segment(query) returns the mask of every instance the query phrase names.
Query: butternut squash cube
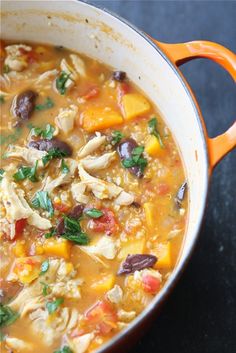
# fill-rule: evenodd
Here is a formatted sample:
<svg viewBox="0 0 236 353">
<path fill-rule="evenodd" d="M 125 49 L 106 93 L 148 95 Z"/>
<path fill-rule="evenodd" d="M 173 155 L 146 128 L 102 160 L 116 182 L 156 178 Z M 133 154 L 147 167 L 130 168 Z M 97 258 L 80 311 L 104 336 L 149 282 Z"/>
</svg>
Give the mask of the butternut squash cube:
<svg viewBox="0 0 236 353">
<path fill-rule="evenodd" d="M 27 253 L 27 251 L 26 244 L 24 242 L 17 240 L 14 246 L 13 247 L 13 252 L 16 257 L 25 257 Z"/>
<path fill-rule="evenodd" d="M 92 286 L 91 286 L 95 291 L 100 292 L 106 292 L 113 288 L 113 287 L 115 283 L 115 276 L 112 274 L 111 274 L 104 277 L 100 280 L 92 284 Z"/>
<path fill-rule="evenodd" d="M 123 123 L 123 119 L 121 115 L 117 112 L 113 110 L 109 110 L 105 108 L 94 107 L 90 107 L 82 113 L 83 128 L 87 131 L 89 132 L 93 132 L 98 131 L 118 125 Z"/>
<path fill-rule="evenodd" d="M 157 138 L 153 135 L 149 136 L 145 146 L 145 150 L 150 156 L 155 157 L 162 153 L 163 149 L 162 149 L 160 144 Z"/>
<path fill-rule="evenodd" d="M 146 220 L 147 225 L 150 230 L 152 230 L 154 227 L 155 222 L 156 208 L 154 204 L 150 202 L 145 202 L 143 206 L 144 208 Z"/>
<path fill-rule="evenodd" d="M 145 242 L 145 238 L 140 238 L 142 239 L 136 239 L 123 244 L 122 248 L 119 253 L 118 255 L 118 259 L 124 260 L 130 253 L 130 255 L 135 254 L 143 254 L 144 252 Z"/>
<path fill-rule="evenodd" d="M 164 243 L 159 243 L 153 254 L 157 256 L 158 260 L 155 265 L 154 267 L 157 269 L 168 269 L 172 266 L 171 253 L 171 242 L 168 242 Z"/>
<path fill-rule="evenodd" d="M 30 283 L 37 278 L 38 278 L 41 270 L 41 263 L 30 257 L 22 257 L 17 259 L 16 258 L 15 264 L 13 270 L 14 274 L 18 277 L 19 281 L 23 284 L 28 284 Z"/>
<path fill-rule="evenodd" d="M 62 257 L 66 259 L 69 259 L 70 257 L 70 253 L 71 245 L 69 241 L 65 239 L 59 238 L 61 239 L 52 239 L 48 238 L 50 239 L 46 239 L 43 245 L 44 253 L 44 254 L 54 256 Z"/>
<path fill-rule="evenodd" d="M 124 119 L 127 120 L 131 120 L 141 115 L 149 112 L 151 107 L 150 104 L 145 97 L 140 94 L 132 93 L 123 96 L 122 101 L 122 103 L 124 111 Z"/>
</svg>

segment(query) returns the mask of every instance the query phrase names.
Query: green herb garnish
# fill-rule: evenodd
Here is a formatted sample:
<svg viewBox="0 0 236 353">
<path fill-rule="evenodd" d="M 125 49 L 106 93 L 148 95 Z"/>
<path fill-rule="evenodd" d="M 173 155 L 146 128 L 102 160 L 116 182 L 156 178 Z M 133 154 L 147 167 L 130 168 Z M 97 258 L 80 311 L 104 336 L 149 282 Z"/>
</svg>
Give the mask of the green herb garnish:
<svg viewBox="0 0 236 353">
<path fill-rule="evenodd" d="M 34 208 L 41 208 L 49 212 L 50 216 L 53 216 L 54 212 L 54 211 L 51 200 L 49 197 L 48 192 L 44 191 L 38 191 L 35 196 L 33 200 L 32 199 L 32 204 Z"/>
<path fill-rule="evenodd" d="M 11 325 L 13 323 L 18 319 L 19 315 L 18 313 L 14 311 L 9 307 L 5 305 L 1 304 L 0 305 L 0 328 Z"/>
<path fill-rule="evenodd" d="M 53 107 L 54 107 L 54 103 L 52 99 L 49 97 L 47 97 L 44 104 L 39 104 L 35 106 L 35 110 L 37 111 L 41 111 L 49 109 Z"/>
<path fill-rule="evenodd" d="M 45 128 L 46 129 L 43 129 L 39 127 L 33 127 L 31 130 L 31 135 L 34 136 L 40 136 L 45 139 L 50 140 L 54 137 L 53 136 L 55 129 L 52 125 L 48 124 L 47 124 Z"/>
<path fill-rule="evenodd" d="M 101 211 L 95 208 L 90 208 L 92 209 L 88 209 L 84 211 L 85 214 L 91 218 L 95 218 L 95 219 L 99 218 L 105 214 Z"/>
<path fill-rule="evenodd" d="M 58 298 L 54 301 L 46 303 L 46 307 L 48 311 L 49 314 L 51 314 L 55 312 L 64 301 L 64 298 Z"/>
<path fill-rule="evenodd" d="M 144 147 L 142 146 L 138 146 L 133 149 L 131 156 L 131 158 L 125 159 L 122 161 L 122 165 L 126 168 L 136 167 L 134 166 L 136 166 L 140 168 L 140 169 L 142 173 L 147 165 L 147 159 L 143 157 Z"/>
<path fill-rule="evenodd" d="M 70 79 L 71 74 L 65 73 L 67 72 L 62 71 L 59 76 L 58 78 L 57 76 L 56 83 L 56 87 L 60 94 L 63 95 L 66 93 L 66 84 L 69 78 Z"/>
<path fill-rule="evenodd" d="M 60 236 L 68 240 L 72 241 L 77 244 L 82 245 L 87 245 L 89 241 L 87 234 L 82 231 L 79 220 L 74 219 L 74 218 L 68 216 L 64 216 L 64 233 Z"/>
<path fill-rule="evenodd" d="M 150 134 L 155 136 L 158 140 L 161 147 L 162 148 L 164 148 L 164 144 L 161 137 L 159 132 L 158 129 L 158 122 L 156 118 L 155 117 L 150 120 L 149 119 L 148 125 L 148 129 Z"/>
<path fill-rule="evenodd" d="M 4 173 L 5 173 L 4 169 L 0 169 L 0 181 L 2 181 Z"/>
<path fill-rule="evenodd" d="M 39 181 L 36 175 L 37 168 L 38 164 L 38 161 L 36 161 L 35 166 L 31 168 L 32 167 L 23 166 L 18 169 L 18 173 L 17 171 L 13 176 L 14 180 L 17 181 L 25 180 L 27 177 L 30 181 L 35 182 Z"/>
<path fill-rule="evenodd" d="M 45 260 L 41 265 L 41 270 L 40 275 L 42 275 L 46 273 L 48 271 L 49 267 L 49 260 Z"/>
<path fill-rule="evenodd" d="M 67 346 L 62 346 L 64 347 L 58 350 L 54 351 L 54 353 L 73 353 L 73 351 Z"/>
<path fill-rule="evenodd" d="M 5 103 L 5 99 L 4 95 L 1 94 L 0 97 L 0 104 L 1 104 Z"/>
<path fill-rule="evenodd" d="M 114 146 L 119 143 L 124 136 L 124 134 L 117 130 L 115 132 L 114 130 L 111 134 L 112 138 L 111 140 L 111 144 Z"/>
<path fill-rule="evenodd" d="M 68 174 L 69 173 L 69 169 L 68 164 L 67 166 L 64 160 L 65 159 L 62 159 L 61 164 L 61 172 L 64 174 Z"/>
<path fill-rule="evenodd" d="M 48 284 L 44 282 L 40 282 L 41 285 L 43 286 L 42 291 L 43 296 L 47 296 L 49 293 L 49 285 Z"/>
<path fill-rule="evenodd" d="M 53 228 L 49 231 L 51 232 L 49 232 L 44 235 L 46 239 L 53 237 L 56 233 L 56 229 L 54 228 Z"/>
<path fill-rule="evenodd" d="M 48 151 L 47 155 L 45 155 L 42 159 L 43 165 L 45 165 L 50 161 L 53 159 L 58 158 L 62 158 L 67 156 L 67 153 L 57 148 L 53 148 Z"/>
<path fill-rule="evenodd" d="M 0 332 L 0 342 L 1 342 L 5 341 L 6 335 L 7 334 L 4 334 L 1 330 Z"/>
</svg>

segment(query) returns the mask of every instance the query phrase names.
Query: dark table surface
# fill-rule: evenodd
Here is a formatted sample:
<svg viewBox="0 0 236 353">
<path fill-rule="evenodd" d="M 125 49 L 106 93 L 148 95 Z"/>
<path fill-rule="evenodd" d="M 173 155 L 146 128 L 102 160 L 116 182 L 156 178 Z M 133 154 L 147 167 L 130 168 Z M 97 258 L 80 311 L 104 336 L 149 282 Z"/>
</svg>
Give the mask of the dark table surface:
<svg viewBox="0 0 236 353">
<path fill-rule="evenodd" d="M 229 155 L 216 167 L 212 178 L 207 209 L 200 236 L 194 253 L 188 266 L 176 288 L 149 331 L 138 343 L 133 349 L 131 353 L 149 353 L 153 352 L 164 353 L 231 353 L 236 352 L 236 150 Z M 92 2 L 111 10 L 125 18 L 160 41 L 173 42 L 179 42 L 200 39 L 205 39 L 218 42 L 236 52 L 236 1 L 124 1 L 120 0 L 112 1 L 97 1 Z M 214 136 L 222 132 L 230 126 L 236 117 L 236 87 L 228 74 L 222 68 L 207 60 L 199 59 L 184 65 L 182 69 L 184 74 L 194 91 L 200 105 L 210 135 Z"/>
</svg>

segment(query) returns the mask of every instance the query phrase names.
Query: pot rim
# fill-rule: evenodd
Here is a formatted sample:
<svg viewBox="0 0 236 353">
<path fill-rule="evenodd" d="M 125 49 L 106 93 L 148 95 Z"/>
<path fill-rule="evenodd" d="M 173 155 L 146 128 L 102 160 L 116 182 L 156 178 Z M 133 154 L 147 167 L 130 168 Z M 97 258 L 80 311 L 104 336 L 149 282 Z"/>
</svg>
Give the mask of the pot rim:
<svg viewBox="0 0 236 353">
<path fill-rule="evenodd" d="M 150 317 L 161 306 L 175 286 L 180 278 L 186 266 L 189 261 L 195 247 L 199 234 L 202 223 L 207 201 L 209 185 L 209 172 L 210 167 L 206 133 L 203 119 L 196 99 L 184 76 L 178 68 L 165 54 L 158 45 L 153 42 L 148 35 L 127 20 L 115 13 L 103 7 L 92 4 L 84 0 L 71 0 L 74 2 L 83 4 L 84 6 L 88 6 L 94 9 L 97 9 L 109 15 L 127 26 L 147 41 L 168 64 L 177 76 L 190 100 L 192 106 L 194 110 L 197 121 L 202 138 L 203 146 L 205 154 L 205 161 L 206 165 L 205 174 L 205 181 L 206 179 L 205 187 L 201 209 L 198 210 L 198 223 L 192 236 L 192 241 L 187 254 L 186 254 L 182 264 L 178 269 L 174 269 L 167 283 L 151 302 L 129 325 L 129 326 L 117 334 L 100 348 L 95 352 L 100 353 L 104 353 L 109 349 L 115 348 L 116 345 L 123 339 L 131 335 L 141 325 L 145 318 Z"/>
</svg>

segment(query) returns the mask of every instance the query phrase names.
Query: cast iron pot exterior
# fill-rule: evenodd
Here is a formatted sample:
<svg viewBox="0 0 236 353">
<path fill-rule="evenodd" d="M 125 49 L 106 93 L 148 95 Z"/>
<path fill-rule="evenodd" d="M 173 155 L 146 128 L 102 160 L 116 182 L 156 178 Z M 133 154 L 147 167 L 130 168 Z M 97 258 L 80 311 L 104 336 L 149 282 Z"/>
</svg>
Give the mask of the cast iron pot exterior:
<svg viewBox="0 0 236 353">
<path fill-rule="evenodd" d="M 189 219 L 182 251 L 176 266 L 166 284 L 146 309 L 124 330 L 99 349 L 98 353 L 119 352 L 125 348 L 129 348 L 137 338 L 144 333 L 148 326 L 155 317 L 180 276 L 190 257 L 198 236 L 205 209 L 210 175 L 214 167 L 236 144 L 236 123 L 222 135 L 212 139 L 208 137 L 200 109 L 190 88 L 178 68 L 179 64 L 197 57 L 205 57 L 215 61 L 226 69 L 235 81 L 236 79 L 236 55 L 219 44 L 203 41 L 196 41 L 187 43 L 169 44 L 158 42 L 140 31 L 126 21 L 107 11 L 86 3 L 74 0 L 60 1 L 51 1 L 10 1 L 2 1 L 2 23 L 1 30 L 3 38 L 24 41 L 33 41 L 63 46 L 84 53 L 116 68 L 126 71 L 132 81 L 139 85 L 157 106 L 174 136 L 179 147 L 185 167 L 189 186 Z"/>
</svg>

